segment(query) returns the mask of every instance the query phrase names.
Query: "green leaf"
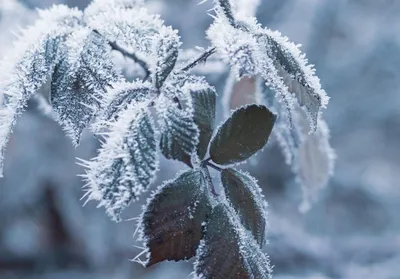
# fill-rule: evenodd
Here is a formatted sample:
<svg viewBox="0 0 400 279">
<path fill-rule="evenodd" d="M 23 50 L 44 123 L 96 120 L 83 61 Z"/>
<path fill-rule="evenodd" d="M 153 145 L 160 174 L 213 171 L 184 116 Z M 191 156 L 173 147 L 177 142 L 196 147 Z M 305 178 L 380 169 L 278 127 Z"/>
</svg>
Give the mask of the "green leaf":
<svg viewBox="0 0 400 279">
<path fill-rule="evenodd" d="M 266 204 L 263 199 L 261 189 L 254 178 L 246 174 L 233 169 L 224 169 L 221 173 L 221 179 L 224 189 L 226 197 L 238 215 L 241 222 L 245 228 L 252 232 L 254 237 L 261 247 L 264 245 L 265 239 L 265 230 L 267 221 L 266 208 Z"/>
<path fill-rule="evenodd" d="M 103 110 L 99 113 L 99 117 L 106 121 L 113 121 L 117 120 L 118 116 L 122 111 L 126 109 L 129 104 L 133 104 L 145 101 L 153 96 L 151 86 L 149 82 L 136 81 L 132 83 L 126 82 L 121 82 L 113 85 L 113 89 L 108 91 L 106 98 L 102 104 Z"/>
<path fill-rule="evenodd" d="M 247 159 L 263 148 L 267 142 L 277 117 L 264 106 L 254 105 L 249 105 L 238 109 L 231 116 L 218 130 L 211 142 L 210 152 L 210 156 L 215 163 L 222 165 L 227 165 L 243 161 Z"/>
<path fill-rule="evenodd" d="M 229 208 L 223 204 L 219 204 L 214 208 L 206 228 L 206 234 L 197 252 L 197 258 L 195 264 L 195 271 L 198 278 L 221 279 L 241 279 L 245 278 L 270 279 L 272 276 L 272 269 L 268 257 L 263 253 L 253 237 L 245 232 L 236 221 Z"/>
<path fill-rule="evenodd" d="M 63 128 L 72 141 L 75 146 L 79 144 L 81 133 L 87 126 L 99 108 L 99 101 L 112 83 L 118 80 L 118 76 L 114 69 L 114 66 L 109 56 L 109 51 L 107 42 L 99 35 L 93 32 L 85 30 L 80 30 L 66 41 L 66 45 L 72 45 L 68 52 L 64 53 L 62 60 L 56 66 L 53 73 L 51 85 L 51 93 L 50 97 L 53 108 L 57 115 L 56 119 Z M 83 41 L 76 47 L 74 41 L 76 37 Z"/>
<path fill-rule="evenodd" d="M 204 157 L 207 151 L 210 140 L 212 136 L 215 124 L 216 98 L 216 94 L 213 88 L 209 87 L 209 88 L 196 91 L 191 91 L 191 93 L 194 111 L 194 120 L 200 132 L 199 137 L 199 142 L 197 146 L 197 153 L 201 161 Z"/>
<path fill-rule="evenodd" d="M 168 159 L 178 160 L 192 167 L 191 156 L 195 151 L 198 143 L 199 131 L 194 121 L 193 111 L 191 107 L 183 108 L 179 107 L 177 104 L 171 103 L 162 114 L 161 125 L 162 130 L 160 144 L 160 148 L 163 155 Z"/>
<path fill-rule="evenodd" d="M 284 83 L 288 88 L 289 92 L 295 95 L 300 106 L 303 107 L 308 114 L 314 131 L 316 131 L 319 112 L 322 105 L 322 102 L 319 81 L 310 77 L 310 73 L 315 73 L 310 66 L 302 65 L 300 63 L 305 64 L 301 59 L 295 57 L 285 45 L 284 45 L 276 40 L 278 39 L 271 36 L 265 35 L 267 40 L 269 49 L 268 54 L 273 60 L 279 75 L 281 76 Z"/>
<path fill-rule="evenodd" d="M 152 197 L 143 213 L 140 226 L 142 230 L 142 236 L 149 253 L 146 266 L 150 266 L 156 263 L 166 260 L 171 260 L 178 261 L 188 259 L 194 256 L 197 248 L 203 235 L 203 222 L 205 222 L 211 212 L 211 207 L 208 200 L 207 185 L 205 180 L 200 170 L 188 170 L 174 180 L 166 183 L 159 188 Z"/>
<path fill-rule="evenodd" d="M 121 211 L 125 208 L 142 193 L 147 190 L 149 185 L 153 182 L 158 165 L 157 154 L 157 146 L 154 128 L 154 124 L 147 107 L 143 108 L 131 105 L 121 114 L 117 122 L 110 126 L 110 131 L 107 135 L 97 157 L 89 161 L 83 161 L 83 164 L 86 168 L 86 174 L 83 176 L 88 184 L 84 185 L 88 192 L 88 199 L 99 200 L 100 202 L 99 206 L 104 206 L 107 212 L 114 220 L 119 221 Z"/>
<path fill-rule="evenodd" d="M 156 51 L 157 59 L 156 68 L 154 72 L 153 82 L 155 87 L 158 89 L 162 87 L 163 84 L 171 72 L 174 68 L 178 57 L 179 49 L 179 38 L 174 30 L 170 27 L 166 27 L 162 29 L 163 33 L 160 34 L 160 38 L 156 46 Z"/>
</svg>

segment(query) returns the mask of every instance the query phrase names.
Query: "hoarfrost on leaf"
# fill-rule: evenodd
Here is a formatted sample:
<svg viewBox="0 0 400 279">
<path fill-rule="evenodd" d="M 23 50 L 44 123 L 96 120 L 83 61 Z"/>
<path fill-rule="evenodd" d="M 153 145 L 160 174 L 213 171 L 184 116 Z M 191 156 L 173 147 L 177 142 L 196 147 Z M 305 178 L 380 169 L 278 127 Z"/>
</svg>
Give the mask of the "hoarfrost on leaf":
<svg viewBox="0 0 400 279">
<path fill-rule="evenodd" d="M 297 103 L 306 111 L 310 121 L 311 132 L 315 132 L 321 108 L 326 108 L 329 99 L 324 91 L 321 87 L 319 79 L 315 75 L 315 70 L 312 65 L 308 65 L 304 54 L 301 53 L 297 45 L 290 42 L 277 31 L 272 31 L 267 28 L 263 28 L 258 24 L 256 19 L 250 17 L 244 18 L 236 24 L 230 24 L 218 9 L 217 3 L 217 16 L 207 32 L 208 37 L 226 63 L 229 63 L 239 76 L 247 75 L 250 76 L 262 76 L 267 85 L 271 87 L 276 93 L 276 97 L 285 104 L 288 124 L 292 127 L 292 120 L 291 113 L 294 108 L 294 104 Z"/>
<path fill-rule="evenodd" d="M 210 147 L 210 158 L 216 163 L 222 165 L 228 165 L 243 161 L 249 158 L 265 146 L 267 142 L 277 116 L 272 113 L 264 106 L 259 106 L 253 104 L 242 107 L 235 111 L 233 113 L 230 118 L 221 125 L 212 139 Z"/>
<path fill-rule="evenodd" d="M 188 259 L 194 256 L 197 248 L 203 235 L 203 226 L 211 212 L 211 207 L 208 199 L 207 184 L 200 170 L 190 170 L 181 174 L 174 180 L 168 181 L 159 187 L 153 194 L 143 212 L 138 225 L 141 231 L 140 236 L 149 252 L 146 266 L 150 266 L 160 261 L 169 260 L 179 261 Z"/>
<path fill-rule="evenodd" d="M 265 244 L 265 238 L 267 222 L 267 204 L 263 199 L 264 197 L 261 192 L 261 189 L 254 178 L 248 174 L 232 169 L 224 169 L 221 173 L 221 179 L 225 194 L 228 201 L 232 206 L 238 215 L 244 227 L 250 231 L 251 231 L 255 239 L 261 247 Z"/>
<path fill-rule="evenodd" d="M 296 176 L 296 181 L 302 186 L 303 192 L 303 202 L 299 210 L 306 211 L 317 197 L 318 192 L 326 185 L 333 173 L 335 158 L 335 154 L 329 142 L 330 137 L 328 126 L 321 116 L 318 121 L 317 131 L 311 134 L 306 114 L 298 105 L 292 114 L 293 118 L 294 127 L 291 129 L 286 125 L 285 114 L 280 114 L 284 109 L 281 103 L 277 102 L 271 89 L 267 87 L 263 86 L 259 94 L 262 95 L 262 102 L 267 106 L 275 113 L 282 116 L 277 119 L 272 135 L 275 137 L 283 152 L 287 164 L 290 165 Z"/>
<path fill-rule="evenodd" d="M 174 68 L 178 57 L 178 52 L 180 44 L 179 39 L 177 32 L 170 27 L 163 26 L 160 30 L 159 36 L 158 40 L 154 44 L 154 48 L 153 52 L 157 58 L 152 70 L 154 76 L 152 77 L 153 83 L 155 88 L 160 89 L 166 79 L 171 72 Z"/>
<path fill-rule="evenodd" d="M 272 268 L 268 256 L 263 253 L 251 234 L 247 233 L 226 204 L 221 203 L 214 208 L 206 228 L 205 236 L 200 245 L 197 252 L 197 256 L 194 268 L 196 274 L 196 278 L 205 278 L 222 279 L 229 278 L 236 279 L 247 278 L 272 279 Z"/>
<path fill-rule="evenodd" d="M 122 112 L 119 119 L 110 127 L 111 131 L 107 135 L 97 157 L 90 161 L 85 161 L 82 163 L 86 168 L 86 174 L 83 175 L 86 181 L 87 195 L 88 200 L 100 200 L 99 206 L 104 206 L 108 214 L 115 220 L 119 221 L 121 211 L 130 204 L 130 202 L 138 198 L 141 193 L 147 190 L 148 186 L 153 182 L 157 168 L 158 163 L 157 158 L 157 147 L 153 121 L 148 110 L 146 103 L 127 106 L 126 110 Z"/>
<path fill-rule="evenodd" d="M 57 115 L 56 119 L 64 129 L 72 141 L 75 146 L 79 144 L 80 137 L 83 130 L 88 125 L 92 118 L 97 112 L 100 106 L 99 102 L 109 88 L 112 82 L 115 82 L 120 79 L 119 75 L 115 72 L 114 67 L 109 56 L 110 48 L 105 40 L 98 34 L 85 27 L 80 30 L 76 31 L 68 37 L 65 44 L 68 50 L 62 56 L 60 61 L 56 66 L 52 77 L 51 92 L 50 96 L 52 105 Z"/>
<path fill-rule="evenodd" d="M 2 169 L 5 149 L 18 117 L 23 111 L 28 101 L 47 81 L 52 73 L 53 69 L 60 57 L 63 40 L 81 23 L 82 13 L 76 9 L 71 9 L 63 5 L 57 5 L 45 11 L 39 11 L 39 18 L 34 25 L 22 30 L 20 34 L 11 56 L 5 58 L 0 64 L 0 89 L 3 95 L 3 103 L 0 109 L 0 174 L 2 174 Z"/>
<path fill-rule="evenodd" d="M 163 155 L 167 158 L 181 161 L 192 167 L 191 158 L 195 151 L 199 141 L 199 130 L 195 122 L 193 108 L 190 93 L 186 92 L 183 96 L 178 91 L 172 101 L 165 96 L 160 98 L 156 107 L 159 111 L 160 119 L 161 133 L 160 148 Z"/>
<path fill-rule="evenodd" d="M 121 81 L 111 84 L 111 86 L 106 93 L 102 96 L 101 100 L 100 109 L 97 115 L 95 123 L 92 125 L 92 129 L 96 132 L 101 131 L 101 128 L 107 127 L 110 123 L 115 122 L 118 118 L 120 113 L 126 109 L 129 105 L 133 105 L 141 103 L 147 100 L 151 100 L 156 97 L 156 93 L 152 87 L 151 82 L 143 82 L 138 80 L 133 82 Z"/>
</svg>

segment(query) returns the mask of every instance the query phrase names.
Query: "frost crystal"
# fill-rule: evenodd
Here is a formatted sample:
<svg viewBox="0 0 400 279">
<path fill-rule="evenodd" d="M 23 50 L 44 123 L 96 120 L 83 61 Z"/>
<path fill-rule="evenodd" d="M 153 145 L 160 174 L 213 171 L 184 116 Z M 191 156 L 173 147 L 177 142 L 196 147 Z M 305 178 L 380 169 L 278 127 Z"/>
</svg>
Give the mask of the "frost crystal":
<svg viewBox="0 0 400 279">
<path fill-rule="evenodd" d="M 120 78 L 116 72 L 109 56 L 110 49 L 106 41 L 98 34 L 86 28 L 83 28 L 68 37 L 66 44 L 68 50 L 62 57 L 60 62 L 56 65 L 54 73 L 52 77 L 51 96 L 51 102 L 57 114 L 57 119 L 68 135 L 71 138 L 74 145 L 78 145 L 81 134 L 96 113 L 99 107 L 99 101 L 110 86 L 110 83 L 115 82 Z"/>
<path fill-rule="evenodd" d="M 227 278 L 247 278 L 272 279 L 272 268 L 268 256 L 263 253 L 251 234 L 244 229 L 231 210 L 227 205 L 221 203 L 214 208 L 207 226 L 205 237 L 198 248 L 196 261 L 194 267 L 197 279 L 210 278 L 220 279 Z"/>
<path fill-rule="evenodd" d="M 150 82 L 144 82 L 137 80 L 139 81 L 129 82 L 123 81 L 111 84 L 111 88 L 107 91 L 101 99 L 100 109 L 97 115 L 96 120 L 92 126 L 92 129 L 96 132 L 100 132 L 102 128 L 106 128 L 111 123 L 117 120 L 120 113 L 126 109 L 130 104 L 134 105 L 145 101 L 153 99 L 156 95 L 154 90 Z"/>
<path fill-rule="evenodd" d="M 262 102 L 274 112 L 279 115 L 272 133 L 275 137 L 282 150 L 287 164 L 291 165 L 293 171 L 296 175 L 296 179 L 302 187 L 304 199 L 300 209 L 305 212 L 310 206 L 310 203 L 315 200 L 320 189 L 326 185 L 330 176 L 332 176 L 334 167 L 335 154 L 329 142 L 329 130 L 326 123 L 321 116 L 318 120 L 317 132 L 311 134 L 307 119 L 306 113 L 297 105 L 297 109 L 292 112 L 294 126 L 292 130 L 288 128 L 285 114 L 280 113 L 284 110 L 281 103 L 277 102 L 271 89 L 267 87 L 263 86 L 258 94 L 261 94 Z"/>
<path fill-rule="evenodd" d="M 0 91 L 4 94 L 3 103 L 0 109 L 0 175 L 2 172 L 2 168 L 5 149 L 10 135 L 14 127 L 16 120 L 23 110 L 31 96 L 35 93 L 45 84 L 60 56 L 63 40 L 80 24 L 82 13 L 75 9 L 70 9 L 66 6 L 60 5 L 45 11 L 39 11 L 40 19 L 32 26 L 22 31 L 13 51 L 11 56 L 0 62 Z"/>
<path fill-rule="evenodd" d="M 157 167 L 157 156 L 156 158 L 157 147 L 153 122 L 151 117 L 147 108 L 147 103 L 137 105 L 130 105 L 120 116 L 119 120 L 112 125 L 111 131 L 106 137 L 97 157 L 90 161 L 85 161 L 82 163 L 87 169 L 84 177 L 87 183 L 86 185 L 88 200 L 100 200 L 99 206 L 104 206 L 108 214 L 115 220 L 120 220 L 120 214 L 123 208 L 127 207 L 133 199 L 137 199 L 140 194 L 146 190 L 154 178 Z"/>
<path fill-rule="evenodd" d="M 207 32 L 208 37 L 216 48 L 226 63 L 230 63 L 233 68 L 239 75 L 255 76 L 260 75 L 268 86 L 272 88 L 276 93 L 276 97 L 279 101 L 284 103 L 286 108 L 282 113 L 286 113 L 289 126 L 292 126 L 292 118 L 291 114 L 296 104 L 298 104 L 306 111 L 310 121 L 311 130 L 315 131 L 317 126 L 317 122 L 321 108 L 325 108 L 328 102 L 328 98 L 324 90 L 322 90 L 319 80 L 315 75 L 315 71 L 313 67 L 307 64 L 305 57 L 300 51 L 297 46 L 290 42 L 278 32 L 274 32 L 266 28 L 262 28 L 257 22 L 256 18 L 245 18 L 241 21 L 232 22 L 230 18 L 231 13 L 226 13 L 226 6 L 219 4 L 216 9 L 217 14 L 214 22 L 210 27 Z"/>
</svg>

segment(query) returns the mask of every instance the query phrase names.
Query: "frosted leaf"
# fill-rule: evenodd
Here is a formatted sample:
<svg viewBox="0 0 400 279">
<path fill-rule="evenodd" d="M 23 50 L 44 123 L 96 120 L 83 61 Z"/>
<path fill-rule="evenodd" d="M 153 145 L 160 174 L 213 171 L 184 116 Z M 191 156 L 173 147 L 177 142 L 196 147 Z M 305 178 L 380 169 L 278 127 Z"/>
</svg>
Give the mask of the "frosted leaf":
<svg viewBox="0 0 400 279">
<path fill-rule="evenodd" d="M 257 56 L 261 56 L 259 46 L 256 38 L 250 33 L 234 27 L 226 23 L 225 19 L 218 17 L 207 31 L 207 36 L 216 48 L 222 60 L 228 64 L 241 76 L 245 75 L 252 76 L 257 74 L 262 65 L 259 65 L 261 60 L 256 60 Z"/>
<path fill-rule="evenodd" d="M 0 64 L 0 88 L 3 95 L 3 103 L 0 110 L 0 175 L 1 173 L 5 148 L 11 133 L 18 117 L 23 111 L 29 99 L 35 93 L 46 83 L 55 65 L 60 57 L 62 43 L 64 39 L 74 28 L 80 24 L 82 14 L 77 9 L 70 9 L 66 6 L 60 5 L 51 8 L 45 11 L 39 11 L 39 18 L 34 25 L 22 30 L 18 40 L 10 56 L 5 58 Z"/>
<path fill-rule="evenodd" d="M 106 137 L 97 157 L 90 161 L 86 161 L 82 163 L 86 168 L 86 174 L 82 176 L 86 179 L 87 194 L 88 200 L 100 200 L 99 206 L 104 206 L 108 214 L 115 220 L 119 221 L 121 211 L 130 204 L 130 202 L 138 198 L 141 193 L 145 191 L 154 179 L 158 164 L 157 159 L 157 147 L 153 121 L 147 108 L 148 103 L 130 105 L 125 111 L 120 114 L 120 118 L 110 128 L 111 130 Z"/>
<path fill-rule="evenodd" d="M 185 101 L 182 97 L 181 99 L 175 98 L 179 103 L 171 101 L 171 98 L 162 97 L 159 99 L 157 107 L 160 117 L 161 134 L 160 147 L 162 154 L 168 159 L 172 159 L 181 161 L 190 166 L 192 166 L 191 157 L 195 151 L 199 141 L 199 130 L 194 120 L 194 114 L 190 94 L 185 97 L 189 97 L 184 106 L 183 107 L 181 101 Z"/>
<path fill-rule="evenodd" d="M 217 15 L 214 22 L 207 31 L 207 35 L 225 62 L 230 64 L 234 71 L 240 76 L 246 75 L 251 76 L 262 76 L 266 84 L 276 92 L 276 98 L 285 105 L 285 112 L 289 127 L 292 126 L 292 118 L 291 114 L 297 102 L 307 113 L 310 120 L 310 126 L 312 131 L 316 131 L 317 123 L 321 108 L 325 108 L 329 99 L 324 91 L 321 87 L 319 80 L 315 75 L 315 71 L 312 65 L 307 65 L 308 62 L 297 46 L 290 42 L 278 32 L 274 32 L 266 28 L 262 28 L 257 22 L 255 18 L 245 18 L 241 21 L 237 21 L 236 27 L 229 24 L 224 16 L 217 10 Z"/>
<path fill-rule="evenodd" d="M 254 178 L 247 174 L 233 169 L 224 169 L 221 173 L 221 180 L 225 193 L 226 197 L 238 215 L 244 227 L 252 232 L 255 239 L 262 248 L 265 242 L 265 233 L 267 222 L 267 205 L 264 201 L 261 189 Z"/>
<path fill-rule="evenodd" d="M 275 122 L 276 116 L 272 113 L 264 106 L 253 105 L 249 105 L 240 108 L 233 113 L 230 118 L 221 125 L 211 141 L 210 150 L 210 156 L 215 163 L 225 165 L 236 163 L 247 159 L 263 148 L 267 142 Z"/>
<path fill-rule="evenodd" d="M 194 113 L 194 120 L 200 132 L 199 137 L 199 142 L 197 146 L 197 154 L 200 160 L 204 159 L 204 157 L 208 149 L 209 143 L 213 133 L 215 125 L 216 101 L 216 93 L 214 88 L 209 86 L 206 86 L 191 90 L 191 94 L 193 103 Z"/>
<path fill-rule="evenodd" d="M 293 172 L 295 173 L 297 182 L 302 186 L 304 199 L 301 208 L 304 212 L 317 197 L 318 192 L 326 185 L 333 172 L 335 157 L 334 152 L 329 142 L 329 130 L 324 120 L 320 117 L 318 121 L 318 130 L 310 135 L 308 122 L 306 114 L 299 106 L 293 112 L 293 129 L 290 129 L 286 124 L 285 114 L 282 114 L 283 107 L 281 103 L 277 102 L 272 91 L 268 87 L 263 87 L 263 103 L 271 109 L 275 113 L 282 116 L 278 117 L 273 130 L 272 134 L 276 139 L 282 150 L 287 164 L 291 166 Z"/>
<path fill-rule="evenodd" d="M 148 101 L 156 97 L 156 92 L 152 88 L 151 82 L 145 82 L 137 80 L 133 82 L 120 81 L 122 82 L 113 83 L 111 88 L 106 92 L 101 100 L 101 109 L 97 115 L 97 119 L 92 128 L 95 131 L 100 131 L 104 127 L 108 126 L 108 123 L 116 121 L 121 111 L 124 111 L 128 106 L 143 102 L 147 100 Z"/>
<path fill-rule="evenodd" d="M 218 12 L 222 14 L 223 14 L 231 25 L 234 26 L 236 23 L 232 9 L 232 7 L 230 1 L 231 0 L 214 0 L 215 3 L 216 1 L 217 7 L 217 14 Z"/>
<path fill-rule="evenodd" d="M 310 207 L 310 203 L 316 200 L 319 192 L 323 187 L 327 185 L 329 179 L 333 174 L 335 158 L 336 158 L 334 150 L 331 147 L 329 141 L 329 130 L 325 121 L 319 118 L 318 123 L 318 128 L 316 132 L 312 134 L 306 134 L 298 149 L 297 161 L 296 163 L 298 170 L 297 179 L 302 186 L 304 199 L 303 200 L 303 204 L 299 207 L 304 211 Z"/>
<path fill-rule="evenodd" d="M 161 261 L 168 260 L 180 261 L 188 259 L 195 255 L 198 246 L 203 235 L 203 225 L 212 211 L 208 199 L 207 184 L 200 170 L 190 170 L 181 174 L 174 180 L 168 181 L 159 187 L 153 194 L 143 212 L 140 223 L 138 225 L 141 231 L 141 238 L 144 242 L 148 253 L 149 251 L 146 266 L 150 266 Z"/>
<path fill-rule="evenodd" d="M 304 54 L 302 54 L 297 45 L 290 42 L 278 32 L 267 29 L 263 29 L 261 33 L 266 37 L 267 49 L 269 56 L 273 59 L 279 74 L 282 78 L 289 91 L 296 95 L 297 100 L 301 107 L 304 107 L 310 119 L 312 132 L 316 130 L 317 123 L 320 107 L 325 108 L 329 99 L 324 91 L 321 87 L 319 79 L 315 75 L 315 70 L 312 65 L 308 65 L 308 62 Z"/>
<path fill-rule="evenodd" d="M 169 27 L 165 27 L 163 26 L 160 30 L 159 38 L 155 44 L 153 52 L 157 56 L 156 62 L 152 70 L 153 74 L 153 78 L 152 78 L 155 88 L 160 89 L 166 79 L 173 69 L 177 60 L 179 47 L 180 45 L 179 38 L 176 31 Z"/>
<path fill-rule="evenodd" d="M 80 137 L 83 130 L 89 123 L 98 110 L 100 104 L 98 102 L 110 86 L 112 82 L 116 82 L 119 78 L 118 74 L 114 71 L 114 66 L 109 56 L 110 49 L 106 41 L 100 35 L 87 29 L 82 29 L 75 32 L 67 38 L 66 45 L 68 49 L 63 56 L 61 61 L 55 68 L 52 79 L 51 92 L 51 101 L 54 109 L 57 115 L 57 120 L 71 139 L 75 146 L 79 144 Z"/>
<path fill-rule="evenodd" d="M 223 204 L 219 204 L 214 208 L 206 228 L 206 234 L 199 247 L 197 253 L 197 258 L 194 267 L 197 279 L 224 279 L 228 278 L 233 279 L 251 278 L 264 279 L 272 279 L 272 268 L 268 256 L 263 253 L 257 243 L 252 236 L 245 231 L 234 217 L 233 214 L 227 206 Z"/>
<path fill-rule="evenodd" d="M 128 51 L 133 53 L 137 56 L 145 59 L 148 64 L 152 64 L 156 56 L 154 46 L 159 38 L 159 31 L 163 26 L 163 21 L 159 19 L 159 15 L 150 15 L 145 8 L 141 8 L 127 9 L 118 5 L 112 5 L 107 8 L 108 9 L 92 11 L 96 9 L 91 5 L 85 11 L 85 18 L 90 28 L 97 31 L 104 36 L 111 42 L 116 42 Z"/>
</svg>

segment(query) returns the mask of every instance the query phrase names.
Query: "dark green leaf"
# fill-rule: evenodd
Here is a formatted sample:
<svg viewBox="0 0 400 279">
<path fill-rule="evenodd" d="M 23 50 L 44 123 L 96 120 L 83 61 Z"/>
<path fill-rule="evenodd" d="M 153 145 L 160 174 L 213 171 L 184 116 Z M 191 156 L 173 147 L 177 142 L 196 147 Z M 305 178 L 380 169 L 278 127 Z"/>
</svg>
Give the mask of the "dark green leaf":
<svg viewBox="0 0 400 279">
<path fill-rule="evenodd" d="M 100 205 L 105 206 L 108 214 L 115 220 L 119 222 L 121 211 L 129 205 L 133 200 L 137 199 L 142 192 L 146 191 L 154 179 L 158 164 L 157 159 L 157 145 L 155 135 L 153 119 L 151 118 L 150 113 L 147 109 L 139 109 L 131 106 L 121 114 L 119 119 L 114 125 L 110 127 L 111 131 L 107 135 L 97 157 L 85 164 L 87 168 L 86 175 L 87 186 L 89 193 L 89 198 L 100 200 Z"/>
<path fill-rule="evenodd" d="M 254 178 L 248 175 L 233 169 L 224 169 L 221 173 L 221 180 L 225 191 L 226 197 L 230 202 L 238 215 L 244 227 L 252 232 L 254 237 L 261 247 L 262 247 L 265 241 L 266 215 L 266 205 L 263 199 L 263 195 L 261 194 L 261 190 Z"/>
<path fill-rule="evenodd" d="M 321 97 L 316 93 L 315 89 L 308 79 L 305 73 L 297 61 L 289 51 L 273 38 L 269 36 L 266 36 L 270 50 L 269 52 L 281 77 L 291 93 L 295 94 L 296 97 L 300 106 L 305 108 L 313 122 L 312 126 L 316 129 L 317 125 L 319 110 L 321 106 Z"/>
<path fill-rule="evenodd" d="M 175 104 L 171 104 L 162 116 L 162 131 L 160 143 L 160 148 L 164 156 L 168 159 L 178 160 L 186 164 L 191 167 L 191 156 L 196 149 L 198 143 L 199 131 L 194 121 L 193 111 L 189 107 L 185 109 L 179 107 Z"/>
<path fill-rule="evenodd" d="M 249 105 L 236 110 L 231 116 L 218 130 L 211 142 L 210 152 L 210 156 L 215 163 L 225 165 L 236 163 L 247 159 L 261 149 L 267 142 L 277 117 L 264 106 L 254 105 Z"/>
<path fill-rule="evenodd" d="M 195 270 L 196 274 L 199 278 L 210 279 L 248 279 L 252 278 L 263 279 L 271 279 L 272 269 L 268 257 L 262 253 L 260 248 L 251 235 L 247 235 L 245 231 L 236 222 L 229 208 L 225 204 L 220 204 L 214 208 L 207 226 L 204 240 L 199 247 L 197 254 L 197 259 L 195 265 Z"/>
<path fill-rule="evenodd" d="M 173 181 L 168 182 L 160 187 L 151 199 L 144 211 L 140 225 L 142 229 L 142 237 L 149 252 L 147 266 L 166 260 L 172 260 L 176 261 L 188 259 L 194 256 L 197 248 L 203 235 L 203 222 L 205 222 L 211 212 L 211 208 L 208 200 L 207 185 L 201 171 L 188 170 Z"/>
<path fill-rule="evenodd" d="M 120 112 L 126 109 L 129 104 L 132 104 L 145 101 L 145 100 L 150 98 L 152 93 L 151 84 L 146 82 L 137 81 L 133 83 L 124 83 L 112 86 L 115 87 L 107 93 L 109 93 L 109 100 L 106 100 L 103 105 L 103 111 L 99 112 L 99 117 L 106 121 L 116 121 Z"/>
<path fill-rule="evenodd" d="M 82 43 L 82 48 L 76 47 L 77 49 L 71 50 L 63 55 L 61 62 L 56 66 L 52 77 L 51 90 L 51 103 L 57 115 L 57 120 L 72 140 L 74 145 L 78 145 L 80 140 L 80 136 L 83 130 L 89 123 L 99 108 L 100 105 L 98 101 L 107 90 L 110 84 L 118 80 L 118 76 L 109 55 L 108 43 L 98 34 L 92 32 L 87 34 Z M 65 43 L 75 45 L 74 36 Z M 54 46 L 48 45 L 48 49 Z M 78 55 L 73 52 L 79 51 Z"/>
<path fill-rule="evenodd" d="M 212 87 L 204 89 L 197 91 L 191 91 L 192 101 L 193 99 L 194 116 L 194 120 L 199 129 L 199 142 L 197 148 L 197 153 L 200 159 L 204 159 L 204 157 L 207 151 L 210 140 L 212 136 L 215 124 L 216 93 Z"/>
<path fill-rule="evenodd" d="M 166 32 L 163 37 L 159 40 L 157 47 L 157 51 L 158 59 L 153 79 L 154 84 L 157 89 L 161 88 L 163 84 L 171 72 L 174 68 L 178 57 L 179 49 L 178 51 L 179 43 L 178 38 L 174 32 L 168 29 L 168 30 L 172 32 Z"/>
</svg>

